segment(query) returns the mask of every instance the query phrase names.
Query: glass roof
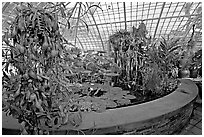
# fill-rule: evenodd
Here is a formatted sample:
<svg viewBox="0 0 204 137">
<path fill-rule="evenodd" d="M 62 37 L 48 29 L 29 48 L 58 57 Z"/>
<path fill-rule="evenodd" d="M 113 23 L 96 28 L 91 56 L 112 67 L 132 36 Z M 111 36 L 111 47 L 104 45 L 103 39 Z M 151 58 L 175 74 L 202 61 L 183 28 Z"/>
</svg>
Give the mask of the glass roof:
<svg viewBox="0 0 204 137">
<path fill-rule="evenodd" d="M 185 32 L 189 21 L 191 22 L 198 22 L 195 32 L 196 39 L 199 47 L 201 46 L 202 34 L 202 25 L 199 26 L 198 24 L 202 24 L 202 7 L 201 2 L 192 2 L 190 3 L 182 2 L 125 2 L 90 2 L 83 5 L 84 6 L 99 5 L 96 7 L 90 8 L 89 12 L 80 19 L 84 21 L 79 22 L 77 31 L 76 44 L 78 47 L 84 50 L 106 50 L 108 43 L 108 37 L 118 31 L 122 29 L 126 30 L 131 31 L 132 26 L 138 26 L 141 22 L 145 23 L 149 35 L 153 38 L 160 38 L 161 36 L 165 36 L 171 33 L 175 33 L 176 36 L 181 34 L 177 32 Z M 15 7 L 20 4 L 17 2 L 9 3 L 11 2 L 3 2 L 2 5 L 2 30 L 5 31 L 8 26 L 8 22 L 14 19 L 15 15 Z M 61 27 L 61 30 L 66 39 L 75 45 L 76 28 L 75 26 L 77 22 L 77 18 L 79 11 L 79 6 L 73 13 L 73 17 L 70 21 L 71 26 L 74 26 L 69 29 Z M 31 4 L 41 7 L 46 7 L 50 3 L 37 2 L 33 3 Z M 66 8 L 69 9 L 73 8 L 76 4 L 74 2 L 67 4 Z M 190 36 L 191 29 L 186 37 Z"/>
</svg>

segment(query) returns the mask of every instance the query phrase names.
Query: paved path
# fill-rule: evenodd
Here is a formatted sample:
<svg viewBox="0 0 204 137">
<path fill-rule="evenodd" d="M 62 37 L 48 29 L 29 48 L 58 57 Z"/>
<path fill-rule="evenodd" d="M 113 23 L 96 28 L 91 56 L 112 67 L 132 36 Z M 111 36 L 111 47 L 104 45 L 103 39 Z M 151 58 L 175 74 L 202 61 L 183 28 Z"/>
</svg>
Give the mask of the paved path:
<svg viewBox="0 0 204 137">
<path fill-rule="evenodd" d="M 194 105 L 194 112 L 190 121 L 189 120 L 189 124 L 181 131 L 180 135 L 202 135 L 202 101 L 199 97 Z"/>
</svg>

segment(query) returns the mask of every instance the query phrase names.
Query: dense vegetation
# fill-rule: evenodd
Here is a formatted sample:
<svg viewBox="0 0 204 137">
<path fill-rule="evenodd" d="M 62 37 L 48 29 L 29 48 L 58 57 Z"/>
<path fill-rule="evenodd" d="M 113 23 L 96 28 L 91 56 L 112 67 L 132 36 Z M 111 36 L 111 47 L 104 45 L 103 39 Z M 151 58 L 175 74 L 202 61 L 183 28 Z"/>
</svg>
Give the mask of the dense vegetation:
<svg viewBox="0 0 204 137">
<path fill-rule="evenodd" d="M 176 70 L 179 57 L 179 50 L 181 47 L 177 44 L 178 40 L 164 38 L 158 42 L 151 41 L 153 40 L 147 37 L 147 32 L 145 24 L 141 23 L 138 28 L 134 27 L 131 32 L 125 31 L 119 31 L 109 37 L 110 51 L 108 52 L 100 51 L 96 52 L 92 51 L 83 52 L 72 44 L 72 48 L 67 48 L 67 41 L 60 33 L 58 23 L 58 18 L 55 13 L 42 9 L 36 8 L 31 5 L 25 6 L 17 10 L 18 14 L 8 30 L 3 37 L 3 41 L 7 48 L 3 50 L 3 74 L 2 83 L 3 111 L 8 115 L 10 115 L 17 119 L 22 126 L 21 134 L 49 134 L 49 131 L 56 129 L 64 125 L 69 125 L 76 127 L 80 125 L 82 121 L 82 113 L 95 111 L 100 113 L 109 109 L 131 105 L 151 100 L 165 95 L 175 90 L 178 83 Z"/>
</svg>

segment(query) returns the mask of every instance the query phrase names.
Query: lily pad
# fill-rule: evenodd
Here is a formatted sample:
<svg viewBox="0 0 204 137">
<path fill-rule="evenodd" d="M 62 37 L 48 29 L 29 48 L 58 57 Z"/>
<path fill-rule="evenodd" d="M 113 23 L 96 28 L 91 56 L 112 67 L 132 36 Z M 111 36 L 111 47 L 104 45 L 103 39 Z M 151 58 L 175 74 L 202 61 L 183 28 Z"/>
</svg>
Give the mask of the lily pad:
<svg viewBox="0 0 204 137">
<path fill-rule="evenodd" d="M 101 85 L 97 87 L 101 88 L 101 90 L 106 91 L 110 91 L 112 87 L 110 85 L 106 84 L 101 84 Z"/>
<path fill-rule="evenodd" d="M 108 70 L 104 69 L 102 70 L 106 73 L 105 74 L 111 73 L 112 71 L 113 70 Z"/>
<path fill-rule="evenodd" d="M 110 98 L 108 99 L 115 100 L 120 100 L 124 97 L 123 96 L 122 94 L 119 94 L 115 95 L 110 96 Z"/>
<path fill-rule="evenodd" d="M 70 74 L 66 74 L 66 77 L 70 78 L 76 76 L 76 74 L 72 73 Z"/>
<path fill-rule="evenodd" d="M 80 73 L 89 74 L 93 71 L 85 70 Z"/>
<path fill-rule="evenodd" d="M 127 92 L 123 91 L 117 92 L 119 91 L 111 91 L 110 93 L 115 96 L 122 96 L 125 95 L 123 96 L 127 95 Z"/>
<path fill-rule="evenodd" d="M 100 89 L 100 84 L 90 84 L 90 88 L 92 88 L 94 90 Z"/>
<path fill-rule="evenodd" d="M 127 99 L 134 99 L 137 98 L 133 95 L 125 95 L 124 98 Z"/>
<path fill-rule="evenodd" d="M 110 100 L 106 100 L 106 107 L 113 108 L 117 107 L 117 105 L 114 101 Z"/>
<path fill-rule="evenodd" d="M 117 92 L 123 91 L 121 88 L 117 87 L 113 87 L 112 89 L 111 87 L 111 91 L 119 91 Z"/>
<path fill-rule="evenodd" d="M 106 73 L 103 75 L 110 77 L 115 77 L 120 75 L 116 73 L 115 73 Z"/>
<path fill-rule="evenodd" d="M 110 98 L 106 95 L 104 95 L 100 96 L 101 99 L 105 99 Z"/>
<path fill-rule="evenodd" d="M 95 102 L 95 103 L 92 104 L 92 109 L 99 113 L 101 113 L 105 111 L 106 111 L 106 106 L 104 104 L 100 104 Z"/>
<path fill-rule="evenodd" d="M 91 100 L 93 102 L 95 102 L 99 104 L 102 102 L 100 98 L 96 98 L 92 97 Z"/>
<path fill-rule="evenodd" d="M 115 101 L 120 105 L 127 105 L 131 103 L 129 99 L 122 99 Z"/>
</svg>

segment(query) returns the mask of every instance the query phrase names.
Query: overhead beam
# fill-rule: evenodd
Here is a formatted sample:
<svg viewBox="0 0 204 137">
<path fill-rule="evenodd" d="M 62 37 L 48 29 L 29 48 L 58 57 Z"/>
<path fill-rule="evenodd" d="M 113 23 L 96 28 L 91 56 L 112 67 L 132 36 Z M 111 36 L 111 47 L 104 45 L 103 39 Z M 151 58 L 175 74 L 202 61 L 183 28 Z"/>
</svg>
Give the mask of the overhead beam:
<svg viewBox="0 0 204 137">
<path fill-rule="evenodd" d="M 85 51 L 85 50 L 82 43 L 78 37 L 77 35 L 76 37 L 81 46 L 83 51 Z M 75 46 L 76 46 L 76 45 L 75 44 Z"/>
<path fill-rule="evenodd" d="M 93 20 L 96 27 L 97 31 L 99 35 L 100 40 L 102 45 L 103 50 L 105 50 L 104 44 L 102 38 L 97 24 L 95 19 L 93 15 L 95 14 L 93 13 L 97 10 L 95 9 L 95 10 L 92 14 L 89 9 L 89 12 Z M 88 7 L 88 3 L 86 3 L 87 5 Z M 98 5 L 100 4 L 99 2 Z"/>
<path fill-rule="evenodd" d="M 125 2 L 123 2 L 124 12 L 124 20 L 125 26 L 125 30 L 127 30 L 127 26 L 126 13 L 126 9 Z"/>
<path fill-rule="evenodd" d="M 78 27 L 79 22 L 79 20 L 81 9 L 81 5 L 82 3 L 80 1 L 79 6 L 78 17 L 76 25 L 75 40 L 75 46 L 76 44 L 76 40 L 78 28 L 79 26 Z"/>
<path fill-rule="evenodd" d="M 158 20 L 155 30 L 153 37 L 154 38 L 155 38 L 159 24 L 159 22 L 160 22 L 163 11 L 165 5 L 165 1 L 162 6 L 162 7 Z"/>
<path fill-rule="evenodd" d="M 96 12 L 97 8 L 97 6 L 92 13 L 93 14 Z M 99 1 L 98 4 L 94 4 L 97 5 L 101 4 L 100 3 Z M 86 3 L 87 3 L 87 2 L 86 1 Z"/>
<path fill-rule="evenodd" d="M 104 44 L 99 30 L 98 26 L 94 17 L 92 13 L 91 15 L 92 17 L 97 30 L 100 38 L 103 49 L 104 51 L 105 49 Z"/>
<path fill-rule="evenodd" d="M 187 17 L 192 16 L 190 17 L 195 16 L 201 15 L 199 14 L 193 14 L 191 15 L 184 15 L 176 16 L 162 17 L 159 19 L 166 19 L 177 18 L 181 17 L 179 18 L 183 17 Z M 153 20 L 157 20 L 160 18 L 148 18 L 146 19 L 129 20 L 125 22 L 131 22 L 144 21 Z M 107 23 L 100 23 L 96 24 L 99 26 L 102 25 L 111 24 L 109 22 Z M 112 22 L 112 24 L 119 23 L 124 23 L 125 21 L 114 21 L 116 22 Z M 95 26 L 95 24 L 91 24 L 88 26 Z M 77 26 L 80 27 L 85 27 L 83 26 Z"/>
</svg>

